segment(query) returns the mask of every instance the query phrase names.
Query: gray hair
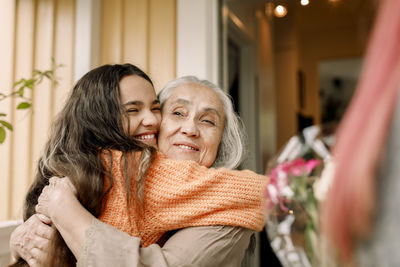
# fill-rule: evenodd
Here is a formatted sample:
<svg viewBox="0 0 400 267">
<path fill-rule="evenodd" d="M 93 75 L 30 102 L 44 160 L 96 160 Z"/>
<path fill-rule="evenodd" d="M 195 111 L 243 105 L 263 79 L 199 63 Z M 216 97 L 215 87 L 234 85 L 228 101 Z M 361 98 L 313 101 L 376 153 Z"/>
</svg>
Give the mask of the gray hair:
<svg viewBox="0 0 400 267">
<path fill-rule="evenodd" d="M 194 76 L 183 76 L 185 77 L 178 78 L 171 81 L 159 92 L 158 96 L 162 109 L 165 102 L 171 95 L 174 89 L 182 84 L 193 83 L 208 87 L 216 92 L 223 104 L 225 116 L 225 125 L 220 144 L 218 150 L 216 158 L 212 166 L 216 168 L 223 167 L 230 169 L 234 169 L 239 166 L 243 159 L 245 153 L 245 149 L 243 124 L 241 120 L 234 110 L 231 98 L 227 93 L 217 86 L 206 80 L 201 80 Z"/>
</svg>

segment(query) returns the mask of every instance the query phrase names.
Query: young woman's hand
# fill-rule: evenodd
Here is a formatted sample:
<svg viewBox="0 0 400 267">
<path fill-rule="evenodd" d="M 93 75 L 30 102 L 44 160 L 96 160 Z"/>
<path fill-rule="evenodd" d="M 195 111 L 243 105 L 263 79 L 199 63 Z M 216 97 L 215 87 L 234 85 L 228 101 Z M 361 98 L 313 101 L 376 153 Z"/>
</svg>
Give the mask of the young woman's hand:
<svg viewBox="0 0 400 267">
<path fill-rule="evenodd" d="M 51 224 L 51 220 L 43 214 L 35 214 L 14 230 L 11 235 L 9 244 L 12 257 L 16 260 L 22 258 L 32 267 L 38 267 L 43 265 L 48 253 L 51 239 L 55 231 L 49 224 Z"/>
<path fill-rule="evenodd" d="M 51 220 L 54 226 L 59 232 L 68 246 L 70 248 L 76 259 L 79 259 L 82 253 L 82 248 L 84 243 L 86 230 L 90 227 L 95 217 L 83 207 L 76 197 L 76 190 L 68 177 L 62 178 L 52 177 L 49 181 L 49 185 L 43 188 L 42 192 L 38 199 L 38 203 L 35 208 L 36 212 L 48 216 Z"/>
<path fill-rule="evenodd" d="M 35 208 L 36 212 L 47 216 L 52 219 L 58 214 L 62 214 L 63 206 L 68 205 L 76 199 L 76 190 L 71 182 L 68 177 L 60 178 L 56 177 L 52 177 L 49 181 L 49 185 L 44 187 L 41 194 L 38 199 L 38 203 Z"/>
</svg>

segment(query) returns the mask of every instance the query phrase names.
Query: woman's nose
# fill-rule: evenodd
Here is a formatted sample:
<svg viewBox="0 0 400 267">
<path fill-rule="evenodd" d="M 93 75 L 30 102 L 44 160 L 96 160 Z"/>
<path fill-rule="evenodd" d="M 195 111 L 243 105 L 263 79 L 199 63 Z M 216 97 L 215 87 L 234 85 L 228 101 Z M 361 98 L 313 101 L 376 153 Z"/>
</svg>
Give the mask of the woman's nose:
<svg viewBox="0 0 400 267">
<path fill-rule="evenodd" d="M 193 121 L 189 119 L 184 122 L 183 123 L 181 127 L 181 132 L 186 135 L 188 136 L 195 137 L 199 136 L 199 130 L 197 126 L 196 122 Z"/>
<path fill-rule="evenodd" d="M 160 116 L 157 116 L 159 115 L 154 113 L 150 111 L 145 113 L 143 118 L 142 123 L 145 126 L 153 126 L 159 124 L 160 120 Z"/>
</svg>

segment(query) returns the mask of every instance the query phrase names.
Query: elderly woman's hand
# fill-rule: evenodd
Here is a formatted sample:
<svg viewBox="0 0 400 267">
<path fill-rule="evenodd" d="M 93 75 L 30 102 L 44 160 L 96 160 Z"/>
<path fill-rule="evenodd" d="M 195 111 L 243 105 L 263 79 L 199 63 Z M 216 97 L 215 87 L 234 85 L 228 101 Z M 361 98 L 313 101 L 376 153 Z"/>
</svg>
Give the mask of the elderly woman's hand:
<svg viewBox="0 0 400 267">
<path fill-rule="evenodd" d="M 74 186 L 71 182 L 68 177 L 60 178 L 56 177 L 52 177 L 49 181 L 49 185 L 44 187 L 41 194 L 38 199 L 38 203 L 35 208 L 36 212 L 47 216 L 52 219 L 58 212 L 60 212 L 63 206 L 68 204 L 72 199 L 76 198 L 76 190 Z"/>
<path fill-rule="evenodd" d="M 12 233 L 10 239 L 10 249 L 12 257 L 15 259 L 23 258 L 31 267 L 37 267 L 43 265 L 49 251 L 50 241 L 55 231 L 52 227 L 48 226 L 51 222 L 49 218 L 41 214 L 34 214 L 25 222 L 16 228 Z"/>
</svg>

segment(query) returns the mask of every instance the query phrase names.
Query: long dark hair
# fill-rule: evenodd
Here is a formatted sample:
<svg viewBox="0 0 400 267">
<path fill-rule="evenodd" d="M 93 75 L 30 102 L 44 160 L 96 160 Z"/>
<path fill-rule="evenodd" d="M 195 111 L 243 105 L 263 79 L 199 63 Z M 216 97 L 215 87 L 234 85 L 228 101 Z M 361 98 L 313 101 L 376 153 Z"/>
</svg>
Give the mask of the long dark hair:
<svg viewBox="0 0 400 267">
<path fill-rule="evenodd" d="M 42 190 L 52 176 L 68 176 L 76 188 L 78 199 L 84 207 L 96 217 L 100 215 L 102 208 L 102 200 L 109 189 L 104 186 L 104 177 L 109 177 L 111 187 L 113 183 L 112 173 L 108 172 L 107 176 L 99 153 L 111 150 L 118 150 L 124 152 L 126 161 L 135 157 L 126 157 L 127 152 L 142 150 L 137 177 L 139 184 L 143 184 L 145 175 L 153 159 L 154 149 L 132 139 L 124 129 L 123 124 L 125 113 L 121 105 L 119 83 L 122 78 L 132 75 L 140 76 L 153 85 L 150 79 L 145 73 L 135 66 L 130 64 L 123 65 L 105 65 L 92 70 L 82 77 L 75 86 L 64 107 L 58 115 L 52 126 L 51 135 L 47 143 L 43 154 L 39 161 L 35 179 L 28 192 L 25 203 L 24 212 L 24 221 L 35 213 L 35 206 Z M 57 230 L 52 242 L 51 251 L 48 256 L 46 266 L 75 266 L 76 260 Z M 126 184 L 129 185 L 129 175 L 125 173 Z M 22 260 L 11 266 L 23 266 Z"/>
</svg>

